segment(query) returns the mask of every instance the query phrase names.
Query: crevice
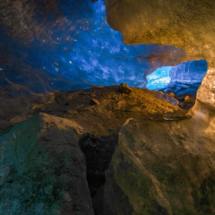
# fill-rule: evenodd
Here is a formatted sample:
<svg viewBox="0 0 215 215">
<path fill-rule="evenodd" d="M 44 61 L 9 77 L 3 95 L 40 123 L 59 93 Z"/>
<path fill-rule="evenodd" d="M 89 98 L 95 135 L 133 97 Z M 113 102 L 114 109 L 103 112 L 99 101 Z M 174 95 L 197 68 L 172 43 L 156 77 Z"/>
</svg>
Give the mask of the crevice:
<svg viewBox="0 0 215 215">
<path fill-rule="evenodd" d="M 105 176 L 105 172 L 109 167 L 112 157 L 115 151 L 115 148 L 118 142 L 118 132 L 116 132 L 112 134 L 107 136 L 100 136 L 96 137 L 96 136 L 90 134 L 86 134 L 80 138 L 79 143 L 81 149 L 85 156 L 86 162 L 87 176 L 87 180 L 93 204 L 93 208 L 95 212 L 95 215 L 99 215 L 97 210 L 97 206 L 98 204 L 102 204 L 103 199 L 103 195 L 99 199 L 97 195 L 101 195 L 99 194 L 103 192 L 100 192 L 103 188 L 105 184 L 106 180 Z"/>
</svg>

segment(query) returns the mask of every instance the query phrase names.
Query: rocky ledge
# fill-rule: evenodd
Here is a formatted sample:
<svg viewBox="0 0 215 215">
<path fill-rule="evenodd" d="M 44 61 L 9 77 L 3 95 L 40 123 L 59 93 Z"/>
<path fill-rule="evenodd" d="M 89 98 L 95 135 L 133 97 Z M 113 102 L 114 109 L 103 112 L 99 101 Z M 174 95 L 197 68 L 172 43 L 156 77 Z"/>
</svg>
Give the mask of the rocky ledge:
<svg viewBox="0 0 215 215">
<path fill-rule="evenodd" d="M 194 138 L 194 134 L 188 129 L 193 125 L 199 125 L 197 121 L 193 121 L 192 112 L 188 110 L 183 110 L 179 107 L 180 103 L 174 96 L 145 89 L 133 88 L 123 84 L 118 86 L 95 88 L 70 92 L 58 92 L 50 94 L 50 98 L 36 104 L 31 105 L 27 114 L 10 118 L 9 122 L 13 126 L 0 130 L 0 150 L 1 154 L 0 175 L 0 214 L 38 214 L 43 215 L 56 214 L 63 215 L 72 214 L 76 215 L 131 214 L 144 214 L 149 213 L 160 214 L 159 209 L 168 214 L 179 214 L 184 211 L 207 210 L 213 211 L 212 206 L 197 207 L 199 199 L 205 198 L 210 206 L 211 204 L 207 182 L 205 197 L 201 192 L 202 183 L 212 177 L 208 161 L 204 161 L 209 153 L 204 153 L 204 158 L 198 155 L 198 148 L 203 146 L 197 145 L 193 151 L 190 144 L 196 141 L 204 141 L 200 138 Z M 181 197 L 176 196 L 183 196 L 189 199 L 190 203 L 183 203 Z M 193 167 L 192 175 L 185 170 Z M 186 162 L 181 162 L 182 158 L 187 158 Z M 195 175 L 199 170 L 201 177 Z M 182 186 L 185 181 L 187 189 Z M 196 192 L 192 196 L 189 192 Z M 184 141 L 189 145 L 183 145 Z M 190 167 L 187 161 L 191 162 Z M 190 100 L 185 98 L 185 102 Z M 138 141 L 142 141 L 140 146 Z"/>
</svg>

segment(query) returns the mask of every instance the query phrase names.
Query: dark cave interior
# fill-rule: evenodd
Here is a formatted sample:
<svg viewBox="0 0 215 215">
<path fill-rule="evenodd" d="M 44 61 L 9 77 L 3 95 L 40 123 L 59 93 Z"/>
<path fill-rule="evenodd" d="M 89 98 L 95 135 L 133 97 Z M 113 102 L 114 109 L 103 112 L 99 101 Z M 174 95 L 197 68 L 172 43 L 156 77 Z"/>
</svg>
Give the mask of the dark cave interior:
<svg viewBox="0 0 215 215">
<path fill-rule="evenodd" d="M 128 7 L 129 1 L 122 2 L 117 0 L 84 0 L 6 0 L 0 2 L 0 168 L 0 214 L 27 215 L 158 215 L 203 215 L 215 213 L 214 192 L 215 182 L 213 162 L 215 152 L 213 152 L 214 125 L 213 121 L 214 111 L 211 105 L 215 97 L 208 92 L 214 92 L 212 81 L 213 76 L 211 60 L 206 54 L 195 57 L 189 55 L 186 48 L 170 43 L 136 42 L 140 30 L 133 30 L 137 37 L 130 45 L 125 38 L 130 36 L 118 28 L 120 18 L 113 23 L 110 16 L 116 17 L 115 9 L 118 4 L 117 16 L 121 17 L 125 11 L 120 7 L 120 3 Z M 133 0 L 134 5 L 139 4 L 143 8 L 149 4 L 149 8 L 159 8 L 160 1 L 137 3 Z M 132 13 L 135 21 L 139 11 L 137 6 L 128 13 L 128 18 Z M 187 2 L 185 15 L 189 18 L 190 6 Z M 124 27 L 129 32 L 134 20 Z M 165 40 L 167 33 L 160 37 Z M 170 1 L 173 7 L 179 7 Z M 198 0 L 191 0 L 195 5 Z M 202 47 L 210 47 L 203 43 Z M 114 7 L 113 12 L 107 12 Z M 170 39 L 174 41 L 175 35 Z M 149 34 L 153 38 L 153 32 Z"/>
</svg>

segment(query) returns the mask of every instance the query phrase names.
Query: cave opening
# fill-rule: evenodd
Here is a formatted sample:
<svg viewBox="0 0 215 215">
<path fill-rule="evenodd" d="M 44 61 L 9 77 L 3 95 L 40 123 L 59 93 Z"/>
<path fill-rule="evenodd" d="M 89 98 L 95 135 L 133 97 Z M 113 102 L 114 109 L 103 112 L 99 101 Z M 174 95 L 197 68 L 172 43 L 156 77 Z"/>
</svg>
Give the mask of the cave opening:
<svg viewBox="0 0 215 215">
<path fill-rule="evenodd" d="M 176 66 L 164 67 L 159 68 L 155 71 L 149 75 L 147 77 L 148 82 L 146 86 L 149 89 L 157 91 L 161 91 L 165 93 L 174 93 L 176 97 L 177 96 L 184 97 L 187 95 L 196 95 L 197 91 L 201 84 L 202 80 L 206 73 L 208 68 L 208 65 L 206 60 L 200 60 L 196 61 L 190 61 L 183 63 L 180 64 Z"/>
</svg>

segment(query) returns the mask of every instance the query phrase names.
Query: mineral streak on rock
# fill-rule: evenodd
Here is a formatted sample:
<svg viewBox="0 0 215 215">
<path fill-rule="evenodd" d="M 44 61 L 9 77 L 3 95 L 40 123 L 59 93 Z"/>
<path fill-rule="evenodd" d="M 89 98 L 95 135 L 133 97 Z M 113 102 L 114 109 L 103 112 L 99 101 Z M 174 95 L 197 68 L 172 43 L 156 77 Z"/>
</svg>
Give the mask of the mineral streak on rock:
<svg viewBox="0 0 215 215">
<path fill-rule="evenodd" d="M 92 99 L 90 103 L 92 105 L 99 105 L 100 103 L 98 100 L 94 99 Z"/>
</svg>

